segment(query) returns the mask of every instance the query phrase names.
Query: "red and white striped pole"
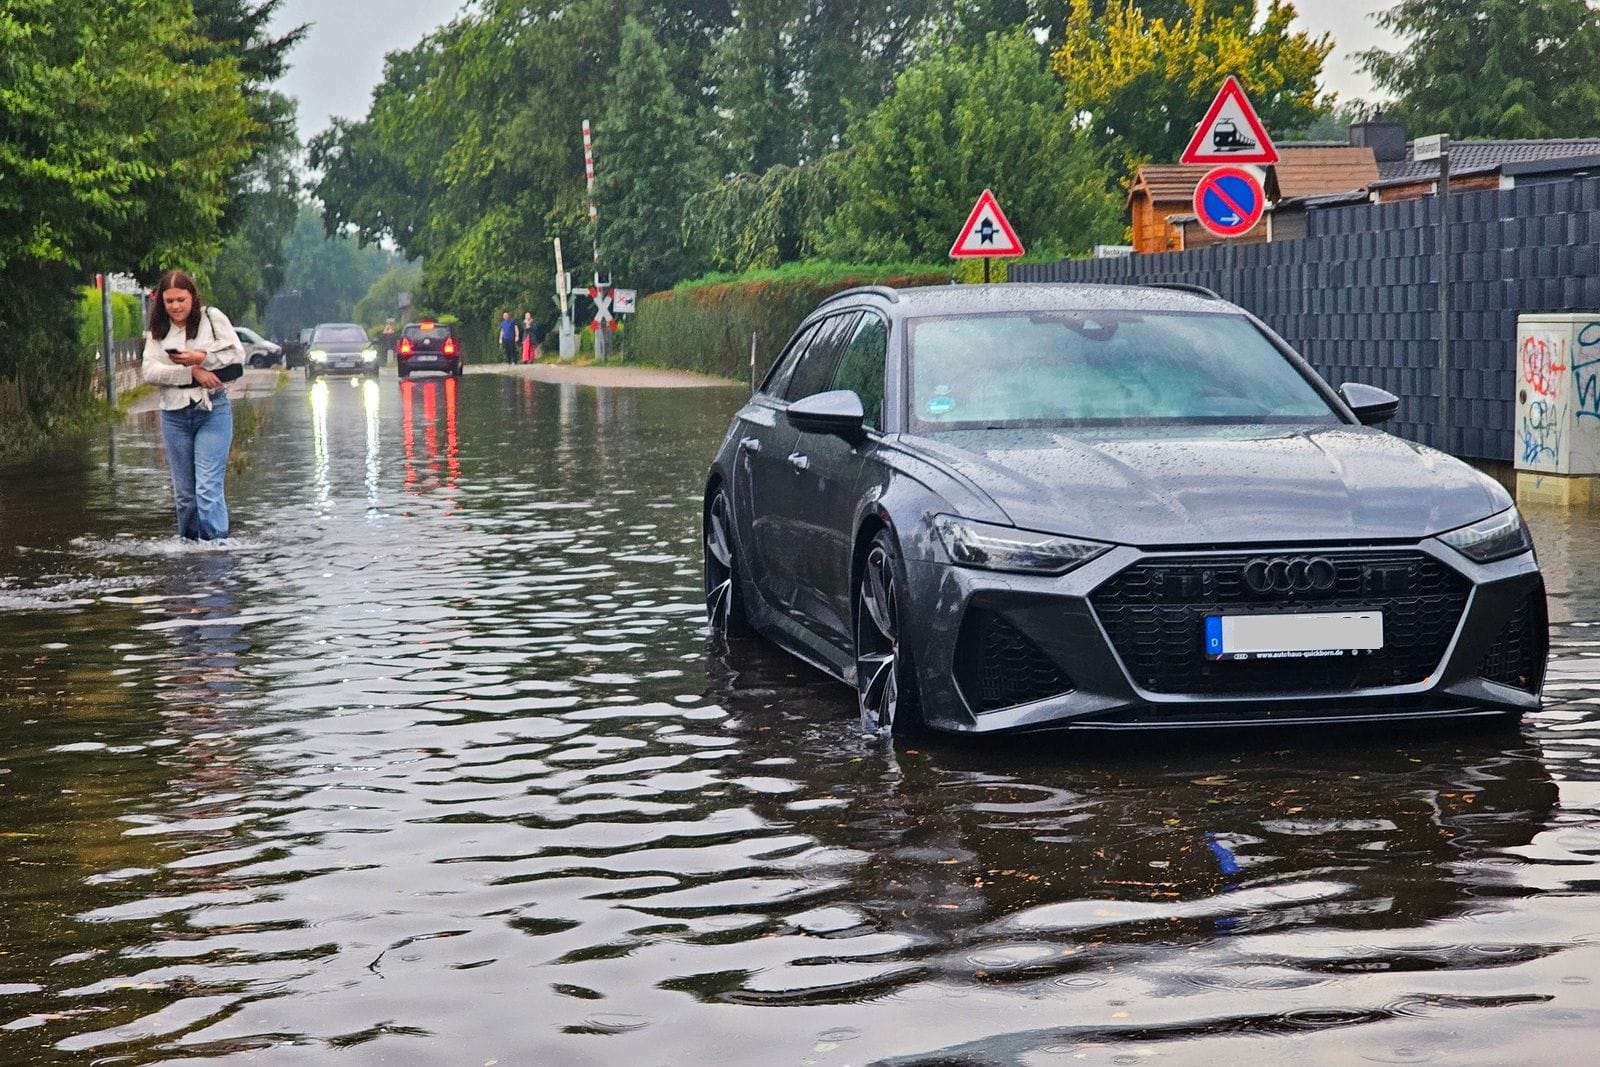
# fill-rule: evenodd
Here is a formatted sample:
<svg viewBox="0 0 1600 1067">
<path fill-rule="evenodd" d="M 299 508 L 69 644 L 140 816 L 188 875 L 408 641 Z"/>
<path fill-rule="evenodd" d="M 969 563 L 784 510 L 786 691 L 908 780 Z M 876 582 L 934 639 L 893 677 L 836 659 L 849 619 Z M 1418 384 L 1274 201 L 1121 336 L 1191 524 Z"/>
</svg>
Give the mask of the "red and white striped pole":
<svg viewBox="0 0 1600 1067">
<path fill-rule="evenodd" d="M 585 119 L 582 123 L 582 129 L 589 214 L 594 230 L 593 250 L 594 262 L 594 284 L 599 285 L 598 256 L 598 213 L 594 194 L 595 178 L 595 168 L 593 158 L 591 127 L 589 120 Z"/>
<path fill-rule="evenodd" d="M 592 294 L 598 298 L 602 291 L 599 264 L 598 238 L 599 234 L 598 212 L 594 193 L 595 179 L 595 169 L 593 155 L 591 127 L 589 120 L 585 119 L 582 123 L 586 180 L 590 217 L 593 230 L 593 285 Z M 595 352 L 598 359 L 604 361 L 609 354 L 609 336 L 603 329 L 595 332 Z"/>
</svg>

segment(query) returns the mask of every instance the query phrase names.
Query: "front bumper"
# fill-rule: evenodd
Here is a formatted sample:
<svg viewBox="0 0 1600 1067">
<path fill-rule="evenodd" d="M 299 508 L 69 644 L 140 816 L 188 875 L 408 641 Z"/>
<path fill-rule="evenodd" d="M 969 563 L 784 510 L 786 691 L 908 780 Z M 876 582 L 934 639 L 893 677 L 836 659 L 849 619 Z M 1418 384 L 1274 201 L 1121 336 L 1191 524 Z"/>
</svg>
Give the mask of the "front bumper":
<svg viewBox="0 0 1600 1067">
<path fill-rule="evenodd" d="M 978 733 L 1065 727 L 1119 730 L 1309 724 L 1334 725 L 1520 715 L 1539 706 L 1548 641 L 1542 580 L 1532 554 L 1477 566 L 1434 540 L 1396 546 L 1260 546 L 1211 552 L 1151 551 L 1122 546 L 1059 578 L 1007 574 L 936 563 L 907 561 L 912 603 L 939 605 L 909 621 L 927 725 L 939 729 Z M 1226 662 L 1204 659 L 1204 615 L 1240 611 L 1315 611 L 1330 610 L 1380 610 L 1385 613 L 1386 649 L 1366 657 Z M 1243 558 L 1308 553 L 1339 560 L 1345 584 L 1322 598 L 1239 600 L 1244 593 L 1226 579 Z"/>
</svg>

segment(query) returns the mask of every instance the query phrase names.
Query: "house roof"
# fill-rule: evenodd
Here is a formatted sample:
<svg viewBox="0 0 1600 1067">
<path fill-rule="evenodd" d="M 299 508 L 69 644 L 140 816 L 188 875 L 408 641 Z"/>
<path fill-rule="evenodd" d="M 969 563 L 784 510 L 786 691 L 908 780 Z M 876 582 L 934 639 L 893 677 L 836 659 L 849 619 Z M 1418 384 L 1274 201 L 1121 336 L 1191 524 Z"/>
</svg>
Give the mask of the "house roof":
<svg viewBox="0 0 1600 1067">
<path fill-rule="evenodd" d="M 1279 145 L 1281 161 L 1274 167 L 1278 191 L 1282 197 L 1299 197 L 1346 192 L 1365 187 L 1378 179 L 1379 171 L 1371 148 L 1320 144 Z M 1130 203 L 1136 194 L 1143 193 L 1156 203 L 1191 202 L 1196 186 L 1209 168 L 1201 166 L 1147 164 L 1137 169 L 1128 194 Z"/>
<path fill-rule="evenodd" d="M 1545 163 L 1573 158 L 1600 155 L 1600 139 L 1549 139 L 1545 140 L 1472 140 L 1452 141 L 1450 145 L 1450 172 L 1453 177 L 1497 171 L 1510 164 Z M 1413 147 L 1408 144 L 1406 160 L 1379 164 L 1380 186 L 1435 179 L 1439 170 L 1436 159 L 1418 162 L 1411 159 Z"/>
</svg>

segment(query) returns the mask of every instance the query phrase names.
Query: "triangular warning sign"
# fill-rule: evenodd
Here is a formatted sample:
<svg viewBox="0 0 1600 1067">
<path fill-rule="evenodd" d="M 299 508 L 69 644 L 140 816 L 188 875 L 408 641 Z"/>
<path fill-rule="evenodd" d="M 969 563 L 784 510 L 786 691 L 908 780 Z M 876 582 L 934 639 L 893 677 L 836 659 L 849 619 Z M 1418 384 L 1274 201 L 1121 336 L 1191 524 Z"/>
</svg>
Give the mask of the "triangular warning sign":
<svg viewBox="0 0 1600 1067">
<path fill-rule="evenodd" d="M 996 257 L 1013 257 L 1025 255 L 1023 246 L 990 189 L 985 189 L 978 199 L 949 254 L 953 258 Z"/>
<path fill-rule="evenodd" d="M 1180 163 L 1212 166 L 1222 164 L 1276 164 L 1280 157 L 1256 111 L 1249 101 L 1236 77 L 1229 75 L 1180 159 Z"/>
</svg>

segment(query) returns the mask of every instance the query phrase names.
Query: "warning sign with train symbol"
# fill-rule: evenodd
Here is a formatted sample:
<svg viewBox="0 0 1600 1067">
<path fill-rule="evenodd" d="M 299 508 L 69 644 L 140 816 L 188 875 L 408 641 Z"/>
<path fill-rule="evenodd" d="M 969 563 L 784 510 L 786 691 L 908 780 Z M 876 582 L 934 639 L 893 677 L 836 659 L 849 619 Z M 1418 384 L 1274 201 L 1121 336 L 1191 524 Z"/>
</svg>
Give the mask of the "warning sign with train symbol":
<svg viewBox="0 0 1600 1067">
<path fill-rule="evenodd" d="M 1199 125 L 1180 159 L 1180 163 L 1201 165 L 1246 164 L 1269 165 L 1279 163 L 1280 157 L 1263 124 L 1236 77 L 1229 76 Z"/>
</svg>

